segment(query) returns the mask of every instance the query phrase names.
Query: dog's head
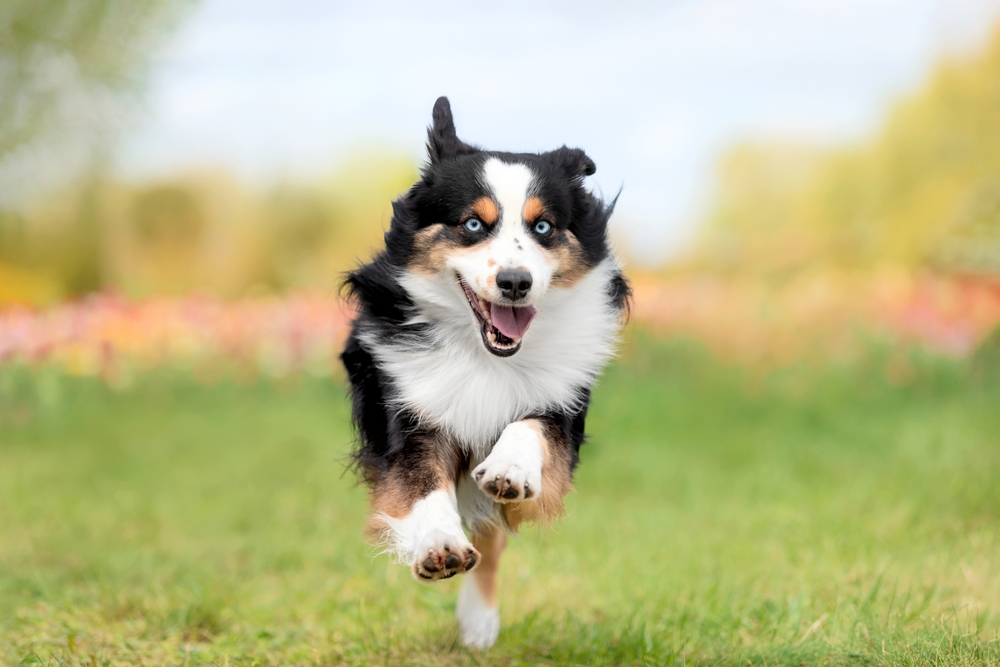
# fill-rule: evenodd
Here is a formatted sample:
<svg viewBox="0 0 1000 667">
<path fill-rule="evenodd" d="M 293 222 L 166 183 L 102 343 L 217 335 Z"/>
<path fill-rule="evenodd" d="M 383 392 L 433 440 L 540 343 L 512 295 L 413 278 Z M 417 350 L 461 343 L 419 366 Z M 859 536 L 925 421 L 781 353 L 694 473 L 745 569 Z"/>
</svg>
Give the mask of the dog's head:
<svg viewBox="0 0 1000 667">
<path fill-rule="evenodd" d="M 583 186 L 583 178 L 596 172 L 594 163 L 583 151 L 564 147 L 542 154 L 521 154 L 485 151 L 465 143 L 457 137 L 448 99 L 442 97 L 435 103 L 428 141 L 429 160 L 419 181 L 394 206 L 394 219 L 386 237 L 387 251 L 412 279 L 410 293 L 421 289 L 431 293 L 436 310 L 468 324 L 473 336 L 477 327 L 487 350 L 502 358 L 516 353 L 547 292 L 571 288 L 609 255 L 605 229 L 612 210 Z"/>
</svg>

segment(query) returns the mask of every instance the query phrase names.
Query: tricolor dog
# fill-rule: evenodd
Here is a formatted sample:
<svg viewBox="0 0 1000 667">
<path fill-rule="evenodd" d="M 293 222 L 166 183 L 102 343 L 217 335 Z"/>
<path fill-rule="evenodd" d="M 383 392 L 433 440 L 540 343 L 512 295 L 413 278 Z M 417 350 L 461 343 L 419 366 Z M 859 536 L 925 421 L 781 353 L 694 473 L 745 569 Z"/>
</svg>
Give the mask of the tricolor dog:
<svg viewBox="0 0 1000 667">
<path fill-rule="evenodd" d="M 429 159 L 418 182 L 395 203 L 383 252 L 348 276 L 346 287 L 358 310 L 342 359 L 349 378 L 358 443 L 354 459 L 370 490 L 374 512 L 369 525 L 375 539 L 427 583 L 466 573 L 456 610 L 463 642 L 470 647 L 489 647 L 498 636 L 497 567 L 507 536 L 525 522 L 553 520 L 561 515 L 581 446 L 591 388 L 613 351 L 629 298 L 629 287 L 609 247 L 606 228 L 613 208 L 585 189 L 584 180 L 596 167 L 583 151 L 565 147 L 539 154 L 486 151 L 458 140 L 447 98 L 436 101 L 428 142 Z"/>
</svg>

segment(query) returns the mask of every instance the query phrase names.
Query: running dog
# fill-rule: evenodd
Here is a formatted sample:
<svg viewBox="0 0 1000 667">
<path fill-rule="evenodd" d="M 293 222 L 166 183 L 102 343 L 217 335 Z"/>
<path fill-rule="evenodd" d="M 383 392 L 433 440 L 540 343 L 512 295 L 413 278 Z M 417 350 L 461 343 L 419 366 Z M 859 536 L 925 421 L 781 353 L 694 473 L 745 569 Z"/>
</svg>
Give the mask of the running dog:
<svg viewBox="0 0 1000 667">
<path fill-rule="evenodd" d="M 595 164 L 582 150 L 563 147 L 543 154 L 485 151 L 458 139 L 448 99 L 437 99 L 427 144 L 429 159 L 418 182 L 395 203 L 384 249 L 371 262 L 348 274 L 345 287 L 358 310 L 342 358 L 349 380 L 358 444 L 353 458 L 370 491 L 374 513 L 368 525 L 375 540 L 410 568 L 417 579 L 428 583 L 469 572 L 458 597 L 457 614 L 463 644 L 481 649 L 493 645 L 499 633 L 496 568 L 508 534 L 526 522 L 547 522 L 561 516 L 578 459 L 592 386 L 612 353 L 629 303 L 630 288 L 608 244 L 607 227 L 613 208 L 584 187 L 584 177 L 595 174 Z"/>
</svg>

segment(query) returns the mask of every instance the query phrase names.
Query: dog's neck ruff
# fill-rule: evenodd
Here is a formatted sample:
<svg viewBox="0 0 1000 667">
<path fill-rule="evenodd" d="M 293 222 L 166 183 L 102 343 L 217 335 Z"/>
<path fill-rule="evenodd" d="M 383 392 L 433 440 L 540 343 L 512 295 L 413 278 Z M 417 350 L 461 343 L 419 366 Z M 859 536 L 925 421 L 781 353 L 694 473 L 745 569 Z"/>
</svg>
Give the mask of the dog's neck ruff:
<svg viewBox="0 0 1000 667">
<path fill-rule="evenodd" d="M 399 280 L 416 306 L 409 324 L 424 325 L 426 334 L 394 338 L 392 332 L 372 329 L 359 332 L 361 339 L 391 383 L 387 398 L 394 407 L 408 410 L 425 425 L 442 428 L 472 452 L 485 456 L 507 424 L 551 410 L 572 410 L 580 408 L 581 391 L 590 388 L 605 364 L 612 357 L 622 319 L 609 294 L 609 285 L 618 265 L 608 258 L 569 288 L 551 288 L 537 302 L 538 315 L 525 335 L 521 350 L 510 358 L 499 358 L 485 350 L 465 296 L 453 276 L 428 276 L 405 271 Z"/>
</svg>

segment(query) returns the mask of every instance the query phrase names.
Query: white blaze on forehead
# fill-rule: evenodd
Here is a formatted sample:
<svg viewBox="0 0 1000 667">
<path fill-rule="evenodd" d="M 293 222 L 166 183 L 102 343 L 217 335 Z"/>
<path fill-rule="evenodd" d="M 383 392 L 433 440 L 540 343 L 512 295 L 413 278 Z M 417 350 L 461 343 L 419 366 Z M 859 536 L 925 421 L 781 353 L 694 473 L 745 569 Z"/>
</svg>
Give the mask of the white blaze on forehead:
<svg viewBox="0 0 1000 667">
<path fill-rule="evenodd" d="M 484 165 L 483 176 L 501 209 L 501 223 L 516 222 L 516 225 L 506 225 L 510 227 L 520 227 L 521 213 L 528 196 L 533 179 L 533 173 L 526 165 L 518 163 L 506 163 L 496 158 L 490 158 Z"/>
</svg>

